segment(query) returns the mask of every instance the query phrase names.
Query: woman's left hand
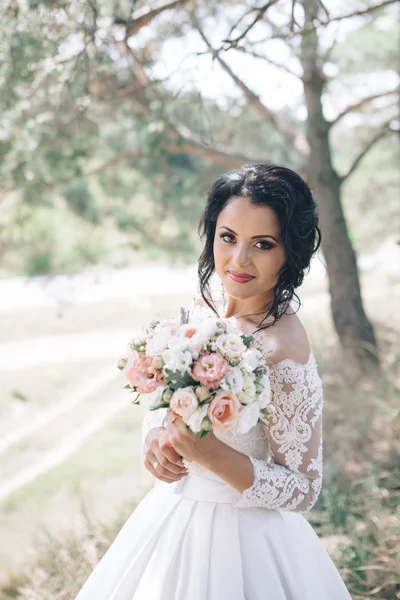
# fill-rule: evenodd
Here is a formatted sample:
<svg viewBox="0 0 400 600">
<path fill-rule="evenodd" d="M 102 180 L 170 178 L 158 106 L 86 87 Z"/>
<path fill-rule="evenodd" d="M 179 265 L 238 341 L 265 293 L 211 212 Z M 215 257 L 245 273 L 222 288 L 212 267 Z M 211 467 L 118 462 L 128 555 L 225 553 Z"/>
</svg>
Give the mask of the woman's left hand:
<svg viewBox="0 0 400 600">
<path fill-rule="evenodd" d="M 182 418 L 170 409 L 168 411 L 166 429 L 170 444 L 178 454 L 190 461 L 194 461 L 200 464 L 204 461 L 208 461 L 210 456 L 217 451 L 218 446 L 221 442 L 216 437 L 212 430 L 200 439 L 200 432 L 195 437 L 192 431 L 188 429 Z"/>
</svg>

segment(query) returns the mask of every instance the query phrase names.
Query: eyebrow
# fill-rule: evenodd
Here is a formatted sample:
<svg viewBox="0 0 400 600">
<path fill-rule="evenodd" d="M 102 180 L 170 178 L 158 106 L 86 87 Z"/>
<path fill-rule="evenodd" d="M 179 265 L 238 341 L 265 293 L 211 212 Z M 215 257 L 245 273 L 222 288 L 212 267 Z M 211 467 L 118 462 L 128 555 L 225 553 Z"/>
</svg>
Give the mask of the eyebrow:
<svg viewBox="0 0 400 600">
<path fill-rule="evenodd" d="M 254 236 L 253 235 L 251 239 L 270 238 L 271 238 L 277 243 L 279 243 L 277 239 L 273 236 L 269 234 L 264 234 L 266 235 L 260 235 Z M 226 226 L 220 226 L 218 229 L 218 230 L 222 228 L 226 229 L 235 235 L 237 235 L 237 233 L 233 231 L 233 230 Z"/>
</svg>

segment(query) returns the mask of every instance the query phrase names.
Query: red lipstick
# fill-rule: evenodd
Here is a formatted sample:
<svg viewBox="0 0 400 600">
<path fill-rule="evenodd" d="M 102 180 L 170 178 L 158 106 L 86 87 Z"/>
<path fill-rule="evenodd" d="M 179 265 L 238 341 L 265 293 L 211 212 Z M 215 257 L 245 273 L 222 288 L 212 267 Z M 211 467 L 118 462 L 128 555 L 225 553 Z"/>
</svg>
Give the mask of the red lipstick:
<svg viewBox="0 0 400 600">
<path fill-rule="evenodd" d="M 251 280 L 255 278 L 255 277 L 246 273 L 238 273 L 234 271 L 230 270 L 231 271 L 228 271 L 230 278 L 236 282 L 243 283 L 249 282 Z"/>
</svg>

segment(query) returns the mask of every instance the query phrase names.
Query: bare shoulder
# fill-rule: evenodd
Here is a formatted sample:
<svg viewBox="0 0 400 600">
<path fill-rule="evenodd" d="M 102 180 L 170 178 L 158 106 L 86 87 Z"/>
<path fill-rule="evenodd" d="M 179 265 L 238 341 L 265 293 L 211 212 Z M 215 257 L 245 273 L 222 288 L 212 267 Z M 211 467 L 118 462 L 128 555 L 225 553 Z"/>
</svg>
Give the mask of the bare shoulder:
<svg viewBox="0 0 400 600">
<path fill-rule="evenodd" d="M 298 317 L 291 308 L 288 313 L 283 315 L 279 321 L 273 326 L 257 333 L 257 337 L 262 343 L 265 351 L 270 352 L 270 358 L 269 363 L 276 364 L 286 359 L 302 364 L 306 364 L 310 358 L 311 349 L 307 333 L 299 317 Z"/>
</svg>

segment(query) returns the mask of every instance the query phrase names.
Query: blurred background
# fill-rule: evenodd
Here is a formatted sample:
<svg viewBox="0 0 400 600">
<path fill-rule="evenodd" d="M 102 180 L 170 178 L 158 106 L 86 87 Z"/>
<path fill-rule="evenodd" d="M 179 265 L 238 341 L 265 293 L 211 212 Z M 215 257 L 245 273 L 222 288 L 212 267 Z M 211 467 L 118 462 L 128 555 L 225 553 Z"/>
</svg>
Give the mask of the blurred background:
<svg viewBox="0 0 400 600">
<path fill-rule="evenodd" d="M 308 332 L 325 387 L 324 485 L 316 507 L 307 516 L 340 571 L 354 599 L 400 599 L 400 345 L 400 213 L 398 76 L 399 6 L 394 0 L 202 0 L 67 0 L 0 0 L 0 595 L 1 599 L 71 600 L 153 481 L 140 462 L 141 408 L 132 405 L 116 363 L 132 336 L 150 320 L 176 314 L 197 295 L 197 261 L 202 246 L 196 229 L 208 189 L 219 174 L 251 162 L 277 162 L 295 169 L 309 181 L 318 202 L 323 236 L 322 248 L 298 293 L 302 303 L 299 314 Z"/>
</svg>

